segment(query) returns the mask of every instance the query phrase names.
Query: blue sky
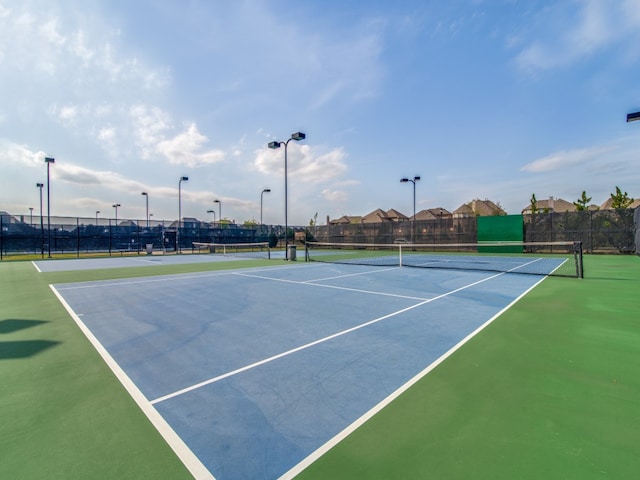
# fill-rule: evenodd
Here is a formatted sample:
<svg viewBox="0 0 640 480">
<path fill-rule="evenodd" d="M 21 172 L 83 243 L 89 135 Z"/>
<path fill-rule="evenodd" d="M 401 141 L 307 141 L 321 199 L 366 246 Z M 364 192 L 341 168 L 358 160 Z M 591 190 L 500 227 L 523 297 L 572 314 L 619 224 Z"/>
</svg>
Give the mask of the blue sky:
<svg viewBox="0 0 640 480">
<path fill-rule="evenodd" d="M 46 182 L 45 155 L 57 158 L 51 169 L 51 215 L 114 217 L 113 203 L 120 203 L 118 218 L 145 218 L 145 190 L 154 220 L 178 218 L 178 178 L 189 177 L 182 185 L 182 216 L 212 220 L 213 199 L 221 200 L 222 216 L 240 223 L 259 218 L 261 190 L 271 188 L 263 198 L 263 223 L 284 224 L 284 151 L 267 149 L 267 142 L 287 139 L 296 130 L 308 134 L 305 142 L 290 142 L 288 150 L 289 224 L 308 224 L 317 212 L 319 224 L 331 218 L 393 208 L 411 216 L 413 208 L 412 186 L 398 180 L 420 174 L 416 189 L 416 209 L 442 207 L 452 211 L 474 198 L 494 200 L 510 213 L 520 213 L 534 193 L 539 200 L 552 196 L 574 202 L 584 189 L 594 204 L 602 204 L 618 186 L 632 197 L 640 196 L 640 123 L 625 123 L 625 113 L 640 110 L 640 0 L 535 1 L 531 0 L 401 0 L 395 1 L 175 0 L 0 0 L 0 209 L 18 215 L 40 210 L 37 182 Z"/>
</svg>

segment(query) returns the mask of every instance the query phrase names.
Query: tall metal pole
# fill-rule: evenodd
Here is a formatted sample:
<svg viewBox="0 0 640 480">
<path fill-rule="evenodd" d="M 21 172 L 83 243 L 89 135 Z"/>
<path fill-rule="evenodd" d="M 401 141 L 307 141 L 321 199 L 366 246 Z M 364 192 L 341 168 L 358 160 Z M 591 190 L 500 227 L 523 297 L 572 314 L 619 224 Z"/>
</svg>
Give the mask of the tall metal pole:
<svg viewBox="0 0 640 480">
<path fill-rule="evenodd" d="M 40 217 L 41 239 L 41 255 L 43 259 L 44 257 L 44 239 L 43 216 L 43 196 L 42 191 L 43 187 L 43 183 L 38 183 L 35 185 L 39 188 L 40 206 Z"/>
<path fill-rule="evenodd" d="M 55 159 L 51 157 L 45 157 L 45 161 L 47 165 L 47 197 L 48 227 L 48 258 L 51 258 L 51 238 L 50 215 L 50 164 L 55 163 Z"/>
<path fill-rule="evenodd" d="M 260 225 L 264 224 L 263 223 L 263 194 L 266 193 L 270 193 L 271 191 L 271 190 L 267 188 L 268 189 L 263 189 L 261 193 L 260 213 Z"/>
<path fill-rule="evenodd" d="M 146 225 L 148 229 L 149 227 L 149 212 L 148 193 L 146 192 L 142 192 L 141 195 L 145 196 L 146 202 Z"/>
<path fill-rule="evenodd" d="M 416 186 L 416 182 L 420 180 L 421 176 L 413 176 L 415 177 L 412 179 L 407 178 L 403 178 L 399 181 L 402 183 L 411 182 L 413 185 L 413 215 L 411 223 L 411 243 L 414 243 L 415 218 L 416 216 L 416 192 L 415 188 Z"/>
<path fill-rule="evenodd" d="M 214 199 L 214 203 L 218 203 L 219 207 L 218 223 L 220 223 L 222 218 L 221 211 L 221 204 L 222 204 L 221 200 L 216 199 L 215 201 Z M 215 222 L 215 219 L 214 220 Z"/>
<path fill-rule="evenodd" d="M 273 141 L 268 144 L 268 148 L 276 149 L 283 145 L 285 148 L 285 168 L 284 172 L 285 188 L 284 190 L 285 196 L 285 260 L 289 260 L 288 247 L 288 152 L 287 154 L 288 145 L 291 140 L 299 141 L 306 138 L 306 134 L 302 132 L 294 132 L 288 140 L 284 142 L 278 141 Z"/>
<path fill-rule="evenodd" d="M 178 226 L 176 238 L 176 243 L 177 253 L 181 253 L 180 246 L 180 231 L 182 223 L 181 204 L 181 183 L 184 181 L 188 181 L 189 179 L 188 177 L 184 176 L 180 178 L 179 183 L 179 211 Z"/>
</svg>

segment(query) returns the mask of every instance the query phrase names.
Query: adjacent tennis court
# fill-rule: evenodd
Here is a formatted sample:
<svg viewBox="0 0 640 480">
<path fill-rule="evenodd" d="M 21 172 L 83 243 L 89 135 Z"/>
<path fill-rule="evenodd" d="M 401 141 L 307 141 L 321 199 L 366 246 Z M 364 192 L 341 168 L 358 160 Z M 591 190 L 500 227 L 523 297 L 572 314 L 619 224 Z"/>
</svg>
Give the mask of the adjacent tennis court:
<svg viewBox="0 0 640 480">
<path fill-rule="evenodd" d="M 539 276 L 479 271 L 440 270 L 301 263 L 286 266 L 53 285 L 53 289 L 152 421 L 196 477 L 214 476 L 218 480 L 292 477 L 419 378 L 541 280 Z"/>
</svg>

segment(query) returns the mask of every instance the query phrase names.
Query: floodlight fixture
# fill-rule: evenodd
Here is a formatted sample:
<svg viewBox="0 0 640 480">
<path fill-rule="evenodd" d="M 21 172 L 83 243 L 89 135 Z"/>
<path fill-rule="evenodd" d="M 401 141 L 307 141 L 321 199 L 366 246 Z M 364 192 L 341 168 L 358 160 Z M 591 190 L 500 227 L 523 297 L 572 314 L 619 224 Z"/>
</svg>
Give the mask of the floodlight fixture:
<svg viewBox="0 0 640 480">
<path fill-rule="evenodd" d="M 182 225 L 181 202 L 181 184 L 183 181 L 187 181 L 190 179 L 186 176 L 182 176 L 179 180 L 179 207 L 178 226 L 176 236 L 176 252 L 181 254 L 180 245 L 180 230 Z"/>
<path fill-rule="evenodd" d="M 411 243 L 413 243 L 414 230 L 414 226 L 416 214 L 416 199 L 415 190 L 416 182 L 420 180 L 421 177 L 416 175 L 411 179 L 404 177 L 400 179 L 400 183 L 406 183 L 411 182 L 413 185 L 413 214 L 411 228 Z"/>
<path fill-rule="evenodd" d="M 627 122 L 639 121 L 640 119 L 640 112 L 633 112 L 635 113 L 631 113 L 627 114 L 626 119 Z"/>
<path fill-rule="evenodd" d="M 288 192 L 287 169 L 288 169 L 287 150 L 288 145 L 291 140 L 300 141 L 306 139 L 306 134 L 302 132 L 294 132 L 286 142 L 278 141 L 273 141 L 268 143 L 268 148 L 277 149 L 283 144 L 285 148 L 285 166 L 284 173 L 285 187 L 284 191 L 285 199 L 285 233 L 284 231 L 285 239 L 285 260 L 289 260 L 288 247 Z"/>
<path fill-rule="evenodd" d="M 47 201 L 48 223 L 48 257 L 51 258 L 51 238 L 50 215 L 50 165 L 56 162 L 53 157 L 45 157 L 44 161 L 47 165 Z"/>
<path fill-rule="evenodd" d="M 263 194 L 265 193 L 269 193 L 271 192 L 270 188 L 266 188 L 261 191 L 260 209 L 260 225 L 264 224 L 263 223 Z"/>
</svg>

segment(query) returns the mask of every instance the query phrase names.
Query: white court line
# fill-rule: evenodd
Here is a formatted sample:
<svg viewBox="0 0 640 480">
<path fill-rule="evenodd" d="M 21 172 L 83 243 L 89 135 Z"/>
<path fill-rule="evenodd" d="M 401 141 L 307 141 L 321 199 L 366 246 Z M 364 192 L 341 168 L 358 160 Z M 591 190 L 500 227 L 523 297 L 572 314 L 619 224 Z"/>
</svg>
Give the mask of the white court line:
<svg viewBox="0 0 640 480">
<path fill-rule="evenodd" d="M 386 272 L 392 270 L 396 270 L 402 267 L 386 267 L 379 269 L 375 270 L 349 274 L 338 275 L 334 276 L 321 278 L 317 279 L 308 280 L 301 283 L 310 283 L 329 280 L 338 279 L 356 276 L 373 274 L 375 273 Z"/>
<path fill-rule="evenodd" d="M 216 480 L 211 473 L 158 412 L 105 348 L 60 294 L 53 285 L 48 285 L 55 295 L 99 354 L 144 413 L 194 477 L 199 480 Z"/>
<path fill-rule="evenodd" d="M 548 277 L 544 276 L 542 278 L 492 317 L 460 341 L 436 360 L 367 412 L 337 435 L 328 441 L 283 475 L 278 478 L 281 480 L 289 480 L 295 477 L 374 416 L 411 387 L 442 363 L 465 344 L 472 338 L 494 321 L 540 283 Z M 508 272 L 502 272 L 489 278 L 493 278 Z"/>
<path fill-rule="evenodd" d="M 218 270 L 213 272 L 197 272 L 189 274 L 176 274 L 176 273 L 160 275 L 154 275 L 146 277 L 140 277 L 125 279 L 120 281 L 106 280 L 98 280 L 86 282 L 82 282 L 79 284 L 61 284 L 56 288 L 60 291 L 91 288 L 99 288 L 107 286 L 116 286 L 173 281 L 178 281 L 229 275 L 233 274 L 237 271 L 231 270 Z M 288 266 L 278 267 L 261 267 L 248 270 L 259 272 L 264 271 L 268 271 L 273 268 L 283 269 L 288 268 L 297 268 Z"/>
<path fill-rule="evenodd" d="M 155 399 L 150 402 L 153 405 L 176 397 L 238 374 L 309 348 L 377 323 L 381 321 L 398 315 L 426 304 L 449 296 L 461 291 L 505 274 L 505 272 L 501 272 L 437 296 L 420 302 L 413 305 L 344 330 L 303 345 L 234 370 L 173 392 Z"/>
<path fill-rule="evenodd" d="M 35 261 L 31 261 L 32 264 L 38 273 L 42 273 L 40 268 L 38 266 L 36 262 Z"/>
<path fill-rule="evenodd" d="M 414 300 L 426 300 L 422 297 L 408 296 L 383 292 L 358 289 L 337 286 L 312 283 L 309 281 L 298 281 L 285 279 L 281 279 L 256 275 L 251 275 L 238 272 L 234 272 L 234 275 L 260 279 L 271 281 L 289 283 L 300 285 L 306 285 L 316 287 L 333 289 L 382 296 L 386 296 Z"/>
</svg>

